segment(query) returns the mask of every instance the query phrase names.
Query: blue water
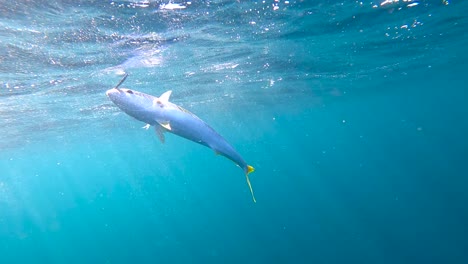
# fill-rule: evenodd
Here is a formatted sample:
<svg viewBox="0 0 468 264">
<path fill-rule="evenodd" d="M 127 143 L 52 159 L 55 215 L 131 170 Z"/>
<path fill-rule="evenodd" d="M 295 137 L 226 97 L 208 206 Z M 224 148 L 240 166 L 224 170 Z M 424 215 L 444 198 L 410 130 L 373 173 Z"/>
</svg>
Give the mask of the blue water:
<svg viewBox="0 0 468 264">
<path fill-rule="evenodd" d="M 389 263 L 468 263 L 468 193 L 468 122 L 467 91 L 468 3 L 464 1 L 303 1 L 297 0 L 168 2 L 164 1 L 1 1 L 0 6 L 0 263 Z M 253 204 L 242 170 L 210 149 L 170 134 L 162 145 L 153 131 L 140 128 L 145 125 L 121 112 L 106 96 L 104 91 L 115 86 L 125 73 L 130 74 L 123 86 L 157 96 L 172 89 L 172 101 L 198 115 L 226 138 L 256 170 L 250 177 L 258 202 Z"/>
</svg>

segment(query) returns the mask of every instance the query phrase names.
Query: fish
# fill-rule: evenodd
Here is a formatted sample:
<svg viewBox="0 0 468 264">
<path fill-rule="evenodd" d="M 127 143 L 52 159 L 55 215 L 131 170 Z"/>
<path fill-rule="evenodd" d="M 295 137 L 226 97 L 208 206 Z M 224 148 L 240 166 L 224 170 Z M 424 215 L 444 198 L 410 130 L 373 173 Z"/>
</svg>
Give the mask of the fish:
<svg viewBox="0 0 468 264">
<path fill-rule="evenodd" d="M 232 161 L 243 170 L 254 204 L 256 201 L 252 186 L 248 175 L 253 172 L 254 168 L 246 162 L 233 146 L 209 125 L 197 116 L 189 111 L 169 101 L 172 91 L 167 91 L 158 97 L 147 94 L 130 89 L 118 87 L 129 77 L 127 73 L 118 84 L 113 88 L 106 91 L 107 96 L 117 107 L 130 116 L 147 124 L 143 128 L 149 129 L 153 125 L 161 143 L 165 143 L 165 133 L 168 132 L 187 139 L 212 149 L 217 154 L 224 156 Z"/>
</svg>

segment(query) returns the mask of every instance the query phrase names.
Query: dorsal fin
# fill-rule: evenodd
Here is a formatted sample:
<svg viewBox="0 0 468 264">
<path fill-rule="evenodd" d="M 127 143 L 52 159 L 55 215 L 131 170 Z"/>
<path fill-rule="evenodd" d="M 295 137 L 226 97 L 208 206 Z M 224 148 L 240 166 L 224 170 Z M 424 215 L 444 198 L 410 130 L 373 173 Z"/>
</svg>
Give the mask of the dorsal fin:
<svg viewBox="0 0 468 264">
<path fill-rule="evenodd" d="M 168 91 L 162 94 L 159 98 L 160 101 L 164 103 L 169 101 L 169 98 L 172 92 L 171 90 Z"/>
</svg>

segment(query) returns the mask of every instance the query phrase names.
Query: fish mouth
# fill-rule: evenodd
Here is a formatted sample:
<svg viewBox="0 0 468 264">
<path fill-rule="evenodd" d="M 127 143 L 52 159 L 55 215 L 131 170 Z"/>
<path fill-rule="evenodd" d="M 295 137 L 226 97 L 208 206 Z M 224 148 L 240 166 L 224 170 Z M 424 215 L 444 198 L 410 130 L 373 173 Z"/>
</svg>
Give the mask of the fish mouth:
<svg viewBox="0 0 468 264">
<path fill-rule="evenodd" d="M 113 88 L 106 91 L 106 95 L 111 98 L 111 95 L 115 94 L 119 94 L 121 91 L 118 87 L 125 81 L 128 76 L 128 74 L 125 74 L 125 75 L 117 85 Z"/>
<path fill-rule="evenodd" d="M 121 91 L 117 90 L 119 89 L 113 88 L 108 90 L 107 89 L 106 94 L 109 98 L 110 97 L 114 94 L 117 94 Z"/>
</svg>

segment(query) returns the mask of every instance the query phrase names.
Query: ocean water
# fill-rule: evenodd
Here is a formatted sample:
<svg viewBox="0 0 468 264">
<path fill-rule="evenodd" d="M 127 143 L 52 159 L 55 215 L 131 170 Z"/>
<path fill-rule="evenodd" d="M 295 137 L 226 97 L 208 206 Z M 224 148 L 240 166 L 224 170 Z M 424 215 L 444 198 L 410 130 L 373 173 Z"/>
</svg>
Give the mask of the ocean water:
<svg viewBox="0 0 468 264">
<path fill-rule="evenodd" d="M 468 5 L 466 1 L 383 0 L 379 1 L 310 1 L 306 0 L 214 1 L 8 1 L 0 0 L 0 263 L 389 263 L 468 263 L 468 194 L 468 124 L 467 89 Z M 172 101 L 198 115 L 226 138 L 256 170 L 250 177 L 258 203 L 253 203 L 242 171 L 229 160 L 214 154 L 210 149 L 168 133 L 163 145 L 152 130 L 141 129 L 144 124 L 122 113 L 105 95 L 105 91 L 115 86 L 126 72 L 130 75 L 122 86 L 157 96 L 172 89 Z"/>
</svg>

